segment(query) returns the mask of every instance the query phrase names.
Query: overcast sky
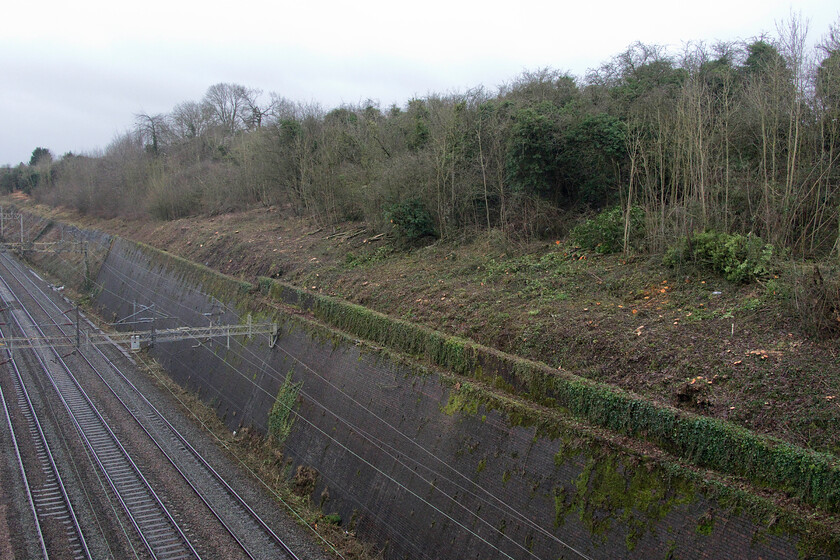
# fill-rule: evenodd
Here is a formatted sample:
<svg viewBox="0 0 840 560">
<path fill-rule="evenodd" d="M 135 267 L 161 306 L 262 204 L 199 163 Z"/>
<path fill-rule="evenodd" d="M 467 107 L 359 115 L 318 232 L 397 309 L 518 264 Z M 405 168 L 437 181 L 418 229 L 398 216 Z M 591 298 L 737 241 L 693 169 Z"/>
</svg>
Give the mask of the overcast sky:
<svg viewBox="0 0 840 560">
<path fill-rule="evenodd" d="M 789 19 L 792 10 L 809 20 L 812 43 L 819 39 L 840 16 L 837 0 L 710 0 L 678 3 L 673 0 L 603 1 L 497 0 L 429 0 L 410 2 L 376 0 L 239 2 L 160 0 L 139 2 L 42 0 L 34 5 L 17 0 L 2 9 L 3 28 L 0 34 L 0 165 L 27 162 L 34 147 L 46 147 L 56 155 L 97 151 L 132 126 L 136 112 L 167 113 L 180 101 L 198 101 L 213 83 L 230 82 L 279 94 L 294 101 L 316 102 L 327 108 L 372 98 L 385 107 L 395 103 L 401 106 L 413 96 L 460 91 L 480 85 L 492 89 L 526 71 L 550 66 L 580 77 L 637 41 L 679 48 L 685 42 L 748 39 L 766 32 L 775 34 L 776 22 Z"/>
</svg>

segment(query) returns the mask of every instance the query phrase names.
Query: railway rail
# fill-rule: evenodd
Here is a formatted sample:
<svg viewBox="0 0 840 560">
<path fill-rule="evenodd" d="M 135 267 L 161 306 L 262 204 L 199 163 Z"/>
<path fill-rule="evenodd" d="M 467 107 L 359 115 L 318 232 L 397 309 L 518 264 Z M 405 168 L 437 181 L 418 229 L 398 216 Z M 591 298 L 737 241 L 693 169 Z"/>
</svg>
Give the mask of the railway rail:
<svg viewBox="0 0 840 560">
<path fill-rule="evenodd" d="M 115 361 L 97 344 L 75 349 L 74 356 L 93 372 L 179 474 L 238 545 L 247 558 L 299 558 L 247 502 L 143 393 Z M 117 484 L 131 484 L 130 499 L 120 499 L 149 551 L 154 558 L 199 557 L 197 553 L 177 524 L 140 474 L 112 434 L 101 433 L 103 424 L 108 432 L 105 420 L 97 420 L 94 403 L 85 396 L 81 384 L 73 377 L 64 357 L 53 347 L 54 362 L 61 365 L 58 372 L 53 375 L 37 349 L 33 349 L 69 411 L 78 411 L 77 427 L 94 454 L 105 462 L 100 466 L 105 473 L 114 473 L 112 487 L 118 493 Z M 18 325 L 23 338 L 67 340 L 75 336 L 54 317 L 63 317 L 64 313 L 51 296 L 32 279 L 24 267 L 6 255 L 1 255 L 0 265 L 18 281 L 17 286 L 50 320 L 51 324 L 40 326 L 27 312 L 28 322 Z M 12 293 L 12 287 L 4 281 L 2 292 Z M 11 314 L 19 322 L 19 312 L 15 309 Z M 122 461 L 120 465 L 109 465 L 110 460 Z M 52 336 L 46 334 L 44 328 L 52 332 Z M 107 336 L 97 332 L 95 336 Z"/>
<path fill-rule="evenodd" d="M 200 558 L 183 531 L 104 418 L 73 375 L 63 356 L 53 348 L 54 358 L 48 359 L 40 349 L 34 349 L 34 355 L 46 378 L 55 390 L 69 417 L 111 489 L 126 513 L 141 540 L 153 558 L 164 560 L 183 558 Z M 44 331 L 22 303 L 10 309 L 7 315 L 23 336 L 45 336 Z M 18 275 L 12 273 L 20 288 L 37 303 L 27 289 Z M 15 294 L 4 274 L 1 280 L 7 294 Z M 2 255 L 2 268 L 11 273 L 8 256 Z"/>
<path fill-rule="evenodd" d="M 14 374 L 9 378 L 16 394 L 17 408 L 20 413 L 19 422 L 14 421 L 4 391 L 0 387 L 0 398 L 7 421 L 14 450 L 28 500 L 29 508 L 35 522 L 39 545 L 45 557 L 49 556 L 49 550 L 56 548 L 66 551 L 71 558 L 80 560 L 91 558 L 82 530 L 46 437 L 16 363 L 10 359 Z M 34 453 L 25 458 L 26 454 L 19 443 L 16 434 L 16 422 L 22 437 L 28 439 Z"/>
</svg>

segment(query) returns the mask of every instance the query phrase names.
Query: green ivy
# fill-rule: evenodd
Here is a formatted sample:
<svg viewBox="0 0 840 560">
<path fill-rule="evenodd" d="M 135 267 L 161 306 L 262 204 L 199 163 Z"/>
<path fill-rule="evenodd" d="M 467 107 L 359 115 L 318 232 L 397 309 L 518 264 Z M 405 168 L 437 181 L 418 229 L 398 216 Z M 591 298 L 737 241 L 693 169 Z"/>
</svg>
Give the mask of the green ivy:
<svg viewBox="0 0 840 560">
<path fill-rule="evenodd" d="M 571 235 L 575 242 L 583 248 L 603 254 L 617 253 L 624 250 L 625 220 L 626 222 L 625 210 L 620 207 L 615 207 L 601 213 L 595 217 L 576 227 L 572 230 Z M 639 207 L 634 206 L 630 209 L 629 220 L 629 243 L 631 248 L 640 249 L 645 235 L 645 220 L 644 211 Z"/>
<path fill-rule="evenodd" d="M 432 237 L 436 236 L 436 232 L 433 219 L 431 215 L 423 203 L 418 199 L 413 199 L 390 206 L 385 213 L 386 217 L 393 225 L 400 237 L 407 241 L 412 242 L 427 237 Z"/>
<path fill-rule="evenodd" d="M 282 445 L 290 435 L 294 420 L 292 413 L 302 386 L 302 382 L 296 383 L 292 381 L 293 370 L 290 370 L 287 374 L 283 384 L 279 390 L 275 401 L 269 414 L 268 421 L 268 431 L 269 435 L 278 445 Z"/>
<path fill-rule="evenodd" d="M 501 378 L 500 386 L 512 393 L 526 396 L 534 402 L 555 408 L 615 432 L 651 441 L 671 453 L 700 466 L 748 478 L 754 482 L 789 492 L 807 502 L 833 512 L 840 512 L 840 469 L 832 456 L 810 451 L 768 436 L 760 435 L 733 424 L 652 403 L 618 388 L 598 383 L 490 348 L 382 314 L 360 306 L 303 290 L 271 279 L 260 279 L 260 286 L 273 297 L 311 312 L 315 317 L 336 329 L 412 356 L 419 357 L 456 374 L 482 379 Z M 449 412 L 464 409 L 466 404 L 457 397 L 448 404 Z"/>
<path fill-rule="evenodd" d="M 695 233 L 685 237 L 667 251 L 664 260 L 665 264 L 672 267 L 687 263 L 692 263 L 709 269 L 735 283 L 749 283 L 769 274 L 775 249 L 773 245 L 764 243 L 760 237 L 752 235 L 729 234 L 711 231 Z"/>
</svg>

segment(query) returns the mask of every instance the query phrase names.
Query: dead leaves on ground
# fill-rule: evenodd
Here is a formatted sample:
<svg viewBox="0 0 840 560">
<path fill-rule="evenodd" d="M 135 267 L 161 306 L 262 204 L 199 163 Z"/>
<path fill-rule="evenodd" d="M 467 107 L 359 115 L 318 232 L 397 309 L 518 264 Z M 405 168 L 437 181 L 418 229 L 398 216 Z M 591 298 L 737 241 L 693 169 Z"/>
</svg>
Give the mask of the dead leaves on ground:
<svg viewBox="0 0 840 560">
<path fill-rule="evenodd" d="M 747 356 L 755 356 L 762 360 L 767 360 L 770 356 L 778 359 L 783 355 L 781 351 L 758 349 L 754 349 L 756 350 L 751 350 L 746 353 Z"/>
</svg>

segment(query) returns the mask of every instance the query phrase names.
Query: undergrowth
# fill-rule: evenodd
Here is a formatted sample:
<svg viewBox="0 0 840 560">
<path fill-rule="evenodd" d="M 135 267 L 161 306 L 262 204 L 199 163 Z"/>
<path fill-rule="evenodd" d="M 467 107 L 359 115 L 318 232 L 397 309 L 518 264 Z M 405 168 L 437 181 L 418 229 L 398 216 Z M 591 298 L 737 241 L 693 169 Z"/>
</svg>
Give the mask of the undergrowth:
<svg viewBox="0 0 840 560">
<path fill-rule="evenodd" d="M 764 243 L 760 237 L 753 235 L 730 234 L 712 231 L 693 233 L 683 238 L 667 251 L 664 260 L 666 265 L 674 267 L 689 263 L 708 268 L 733 283 L 748 283 L 770 274 L 773 259 L 776 251 L 773 245 Z"/>
</svg>

